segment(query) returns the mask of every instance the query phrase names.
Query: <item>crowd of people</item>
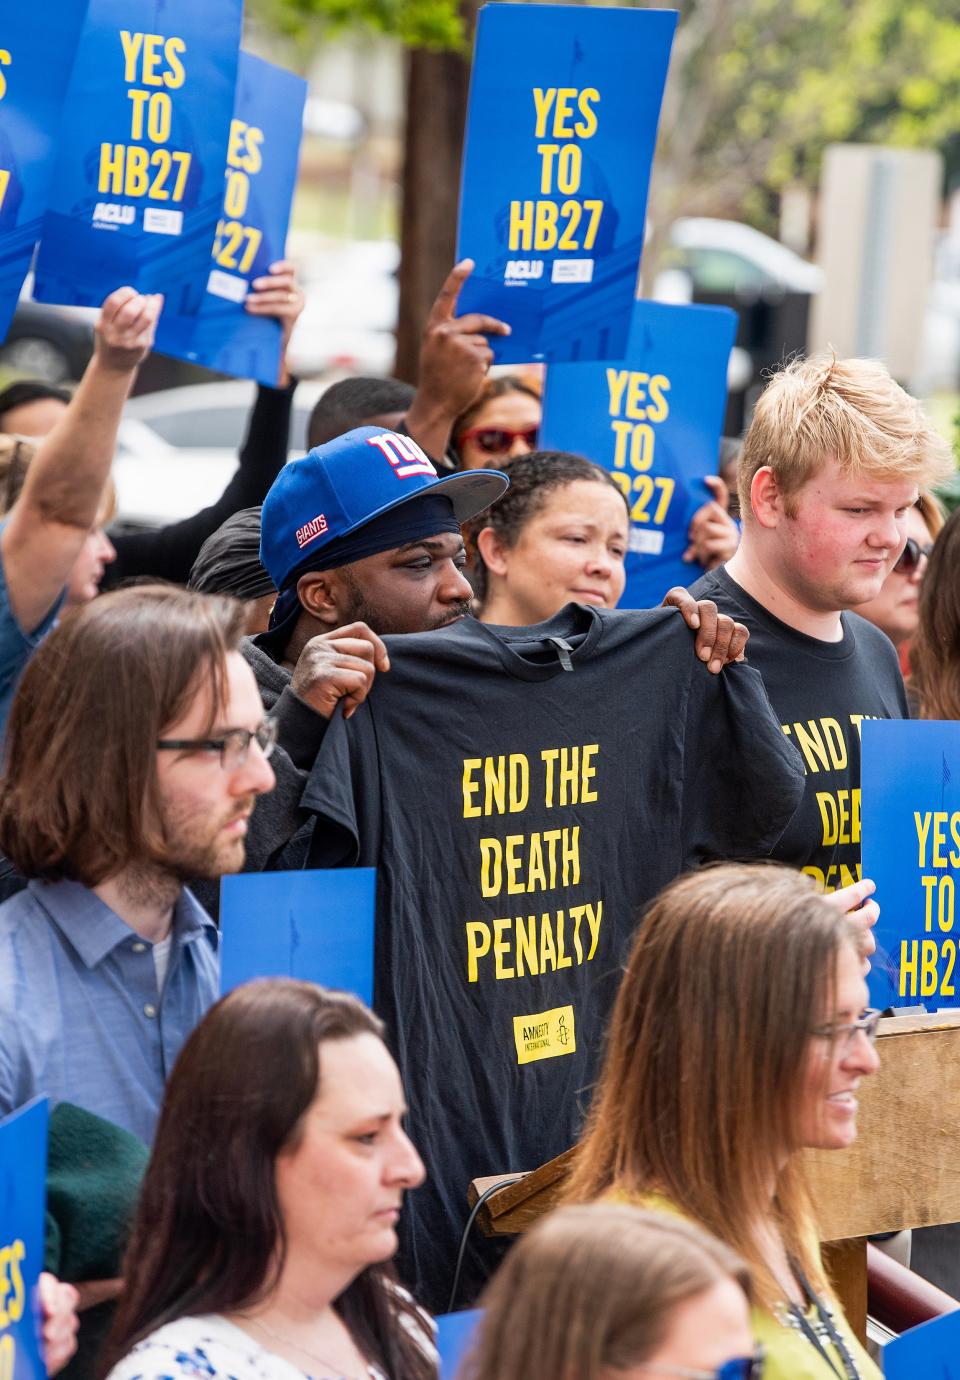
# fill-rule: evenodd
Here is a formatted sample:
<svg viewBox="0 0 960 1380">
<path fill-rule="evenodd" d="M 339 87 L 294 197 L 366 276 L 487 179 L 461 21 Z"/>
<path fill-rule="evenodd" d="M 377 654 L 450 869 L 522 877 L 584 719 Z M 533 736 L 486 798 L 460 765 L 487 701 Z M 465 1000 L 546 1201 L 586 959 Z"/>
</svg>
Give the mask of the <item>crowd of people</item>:
<svg viewBox="0 0 960 1380">
<path fill-rule="evenodd" d="M 946 444 L 880 363 L 831 357 L 793 361 L 770 379 L 735 457 L 737 504 L 718 475 L 687 533 L 692 587 L 668 590 L 659 609 L 623 611 L 629 508 L 607 470 L 580 455 L 539 449 L 540 387 L 535 374 L 490 374 L 490 337 L 510 329 L 490 316 L 455 313 L 469 261 L 451 272 L 424 327 L 419 383 L 349 378 L 326 389 L 310 420 L 308 456 L 285 464 L 294 378 L 259 389 L 236 474 L 215 505 L 158 532 L 117 532 L 110 468 L 121 411 L 164 304 L 122 287 L 103 303 L 92 362 L 73 395 L 20 383 L 0 394 L 0 733 L 0 1113 L 46 1094 L 75 1193 L 51 1196 L 51 1214 L 96 1213 L 99 1249 L 66 1266 L 51 1248 L 40 1294 L 49 1370 L 114 1380 L 428 1380 L 438 1363 L 432 1314 L 479 1300 L 484 1313 L 461 1370 L 462 1380 L 873 1378 L 880 1373 L 848 1323 L 822 1261 L 800 1151 L 844 1149 L 856 1136 L 858 1088 L 879 1064 L 866 983 L 880 898 L 859 864 L 859 735 L 863 718 L 960 718 L 956 515 L 946 522 L 933 491 L 953 470 Z M 373 1004 L 293 978 L 256 980 L 219 999 L 219 881 L 230 873 L 366 866 L 378 869 Z M 529 1169 L 575 1146 L 563 1204 L 510 1251 L 467 1231 L 469 1181 Z M 284 261 L 254 284 L 250 310 L 279 318 L 287 341 L 303 300 Z"/>
</svg>

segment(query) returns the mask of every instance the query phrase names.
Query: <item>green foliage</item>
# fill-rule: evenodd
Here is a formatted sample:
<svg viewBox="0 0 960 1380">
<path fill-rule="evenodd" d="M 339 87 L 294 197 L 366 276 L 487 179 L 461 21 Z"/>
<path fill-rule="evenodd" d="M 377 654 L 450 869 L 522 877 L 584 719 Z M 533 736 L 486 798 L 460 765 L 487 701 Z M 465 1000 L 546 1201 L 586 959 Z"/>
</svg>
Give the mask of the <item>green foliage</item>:
<svg viewBox="0 0 960 1380">
<path fill-rule="evenodd" d="M 461 49 L 465 43 L 464 26 L 455 0 L 250 0 L 249 10 L 255 26 L 283 35 L 308 52 L 323 33 L 338 33 L 350 28 L 364 28 L 398 38 L 407 45 L 438 49 Z"/>
<path fill-rule="evenodd" d="M 792 180 L 816 186 L 824 147 L 833 141 L 880 142 L 903 147 L 934 147 L 944 152 L 951 181 L 960 176 L 960 32 L 956 0 L 626 0 L 630 3 L 680 9 L 680 20 L 668 84 L 656 169 L 656 197 L 660 216 L 703 213 L 741 215 L 767 228 L 776 193 Z M 466 51 L 471 38 L 458 0 L 249 0 L 253 23 L 291 38 L 305 59 L 322 34 L 357 26 L 396 37 L 408 45 Z"/>
<path fill-rule="evenodd" d="M 661 156 L 667 166 L 665 182 L 675 214 L 726 205 L 726 212 L 761 214 L 762 192 L 773 193 L 795 179 L 815 187 L 824 148 L 835 141 L 874 142 L 897 146 L 940 148 L 953 175 L 960 173 L 960 28 L 955 0 L 767 0 L 679 0 L 681 16 L 664 113 Z"/>
</svg>

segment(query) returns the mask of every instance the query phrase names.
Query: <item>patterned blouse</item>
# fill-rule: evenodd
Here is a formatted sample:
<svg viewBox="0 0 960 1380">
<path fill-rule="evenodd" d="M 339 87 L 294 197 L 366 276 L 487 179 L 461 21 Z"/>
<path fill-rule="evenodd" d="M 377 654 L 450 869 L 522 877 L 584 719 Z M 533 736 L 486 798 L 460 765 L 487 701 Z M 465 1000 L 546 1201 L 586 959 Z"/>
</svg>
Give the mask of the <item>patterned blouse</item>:
<svg viewBox="0 0 960 1380">
<path fill-rule="evenodd" d="M 107 1380 L 303 1380 L 306 1373 L 261 1345 L 244 1331 L 219 1315 L 185 1316 L 158 1329 L 139 1342 L 110 1372 Z M 379 1368 L 370 1364 L 363 1380 L 390 1380 Z M 423 1344 L 432 1350 L 432 1345 L 424 1335 Z"/>
</svg>

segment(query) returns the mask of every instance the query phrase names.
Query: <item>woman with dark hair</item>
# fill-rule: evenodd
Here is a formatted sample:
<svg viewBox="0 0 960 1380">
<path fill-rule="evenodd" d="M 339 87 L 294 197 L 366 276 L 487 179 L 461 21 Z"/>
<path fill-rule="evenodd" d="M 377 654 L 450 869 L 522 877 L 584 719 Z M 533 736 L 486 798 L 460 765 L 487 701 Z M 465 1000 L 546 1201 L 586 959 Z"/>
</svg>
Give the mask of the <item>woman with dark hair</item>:
<svg viewBox="0 0 960 1380">
<path fill-rule="evenodd" d="M 570 601 L 613 609 L 624 591 L 629 512 L 621 491 L 606 470 L 577 455 L 552 451 L 535 451 L 501 463 L 511 485 L 499 501 L 472 524 L 469 534 L 476 553 L 470 577 L 480 601 L 480 621 L 507 626 L 521 626 L 549 619 Z"/>
<path fill-rule="evenodd" d="M 746 1267 L 727 1247 L 687 1223 L 624 1204 L 596 1204 L 559 1209 L 538 1223 L 511 1252 L 482 1297 L 483 1315 L 473 1344 L 457 1380 L 644 1380 L 679 1376 L 713 1380 L 760 1380 L 762 1360 L 753 1348 L 748 1303 L 751 1287 Z"/>
<path fill-rule="evenodd" d="M 296 980 L 262 980 L 237 989 L 216 1004 L 186 1042 L 171 1076 L 125 1262 L 125 1285 L 104 1362 L 113 1380 L 203 1376 L 209 1380 L 371 1380 L 432 1380 L 437 1370 L 428 1321 L 389 1271 L 403 1193 L 423 1181 L 423 1165 L 403 1129 L 404 1099 L 398 1073 L 376 1017 L 356 998 Z"/>
<path fill-rule="evenodd" d="M 477 397 L 455 422 L 452 431 L 452 441 L 462 469 L 483 468 L 501 468 L 507 458 L 525 454 L 536 448 L 542 412 L 540 392 L 516 375 L 502 375 L 487 380 Z"/>
<path fill-rule="evenodd" d="M 917 631 L 910 648 L 911 674 L 908 691 L 916 716 L 923 719 L 946 720 L 960 719 L 960 552 L 960 509 L 947 520 L 932 546 L 925 549 L 929 561 L 920 587 Z"/>
<path fill-rule="evenodd" d="M 857 1137 L 857 1088 L 879 1065 L 874 1045 L 879 1013 L 869 1009 L 857 932 L 832 899 L 817 894 L 812 879 L 783 866 L 723 864 L 683 876 L 660 893 L 639 927 L 608 1029 L 606 1058 L 566 1194 L 573 1203 L 613 1198 L 679 1214 L 710 1232 L 747 1261 L 754 1283 L 753 1332 L 766 1351 L 765 1380 L 873 1380 L 880 1374 L 852 1333 L 825 1273 L 799 1151 L 842 1149 Z"/>
</svg>

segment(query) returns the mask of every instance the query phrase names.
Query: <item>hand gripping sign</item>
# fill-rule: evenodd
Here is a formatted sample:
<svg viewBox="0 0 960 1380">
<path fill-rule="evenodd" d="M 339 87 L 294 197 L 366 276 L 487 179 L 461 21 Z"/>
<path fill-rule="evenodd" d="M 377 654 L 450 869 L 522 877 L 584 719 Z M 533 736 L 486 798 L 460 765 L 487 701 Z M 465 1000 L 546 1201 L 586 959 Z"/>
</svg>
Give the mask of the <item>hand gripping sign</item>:
<svg viewBox="0 0 960 1380">
<path fill-rule="evenodd" d="M 243 305 L 253 279 L 283 257 L 299 156 L 306 85 L 302 78 L 241 51 L 234 110 L 226 156 L 223 203 L 199 314 L 190 318 L 165 309 L 157 330 L 156 349 L 215 370 L 273 385 L 278 379 L 281 330 L 278 320 L 250 315 Z"/>
<path fill-rule="evenodd" d="M 691 517 L 711 497 L 702 477 L 717 471 L 719 442 L 725 406 L 727 365 L 736 330 L 736 314 L 728 308 L 677 306 L 638 300 L 634 306 L 630 339 L 623 362 L 552 365 L 548 368 L 541 435 L 544 448 L 578 452 L 609 470 L 628 503 L 630 524 L 626 565 L 627 581 L 620 608 L 644 608 L 657 605 L 671 585 L 689 584 L 702 574 L 702 567 L 682 561 Z"/>
<path fill-rule="evenodd" d="M 223 177 L 234 100 L 243 0 L 90 0 L 89 18 L 81 36 L 62 125 L 54 189 L 42 229 L 35 293 L 39 300 L 96 307 L 119 284 L 129 283 L 143 293 L 164 292 L 169 311 L 194 316 L 201 304 L 209 270 L 209 257 L 223 203 Z"/>
<path fill-rule="evenodd" d="M 512 336 L 491 341 L 497 363 L 620 359 L 626 345 L 644 232 L 647 195 L 665 79 L 677 15 L 673 11 L 499 3 L 480 10 L 470 92 L 462 181 L 457 258 L 474 258 L 477 267 L 460 294 L 461 311 L 488 313 L 511 324 Z"/>
<path fill-rule="evenodd" d="M 56 159 L 56 138 L 80 30 L 87 8 L 87 0 L 59 0 L 55 25 L 40 23 L 35 9 L 29 5 L 7 5 L 0 23 L 0 340 L 6 335 L 39 235 Z"/>
</svg>

